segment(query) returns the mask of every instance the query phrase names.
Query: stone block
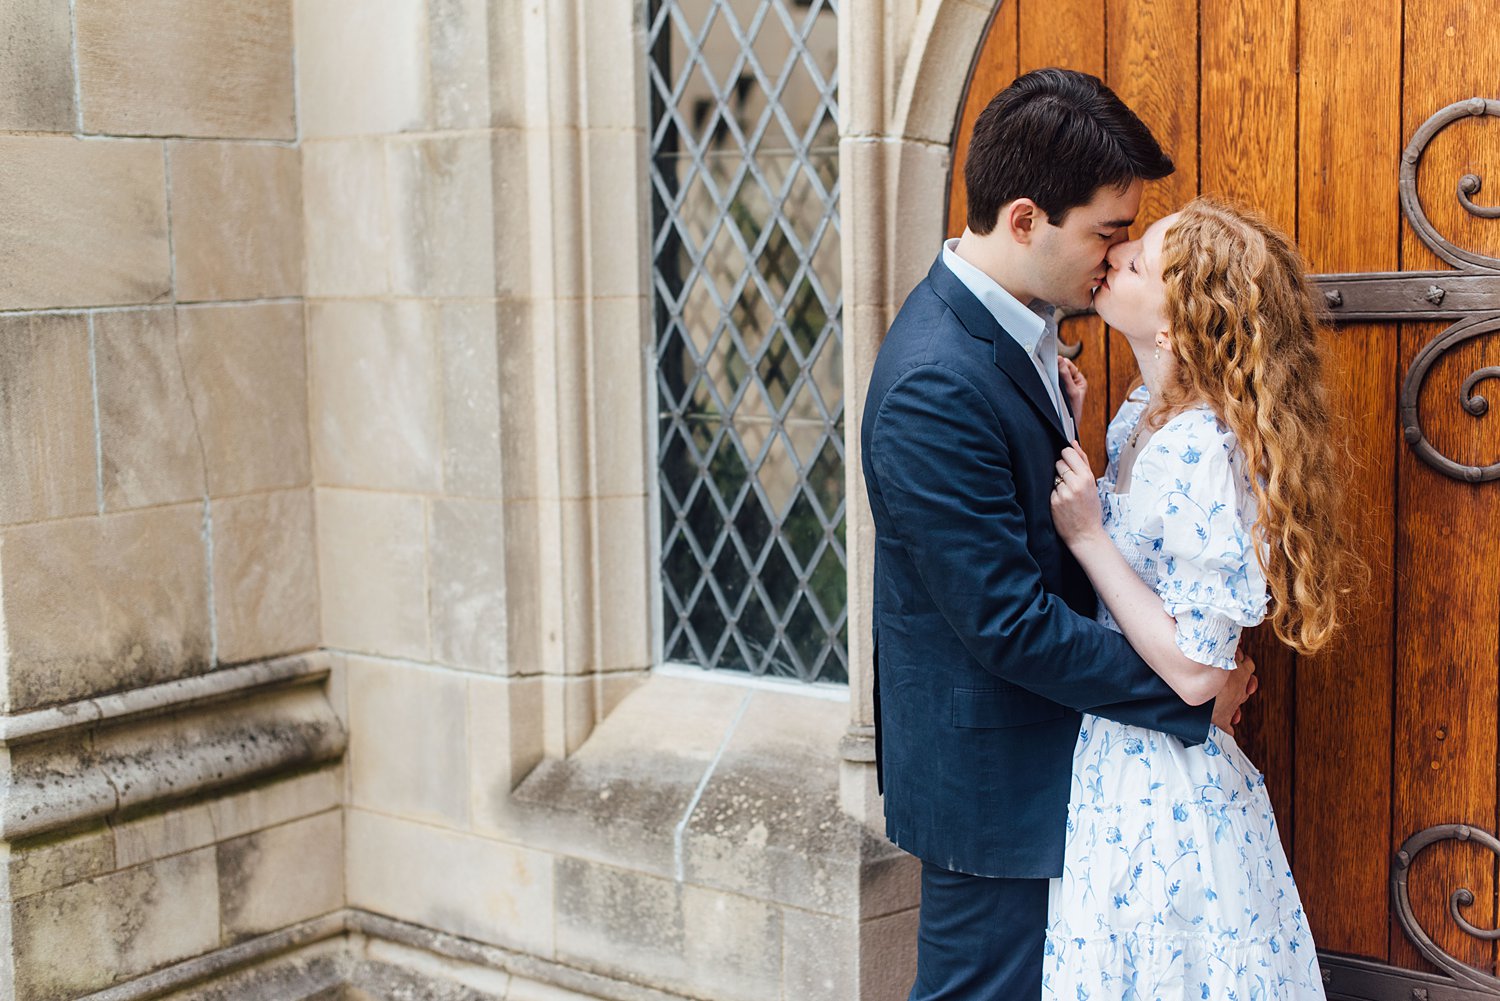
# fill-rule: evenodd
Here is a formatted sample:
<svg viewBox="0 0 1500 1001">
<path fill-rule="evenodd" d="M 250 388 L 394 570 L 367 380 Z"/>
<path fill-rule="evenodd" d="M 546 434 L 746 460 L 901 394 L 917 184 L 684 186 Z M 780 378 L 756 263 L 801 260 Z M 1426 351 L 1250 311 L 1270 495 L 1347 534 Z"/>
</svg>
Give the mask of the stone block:
<svg viewBox="0 0 1500 1001">
<path fill-rule="evenodd" d="M 115 846 L 116 868 L 125 869 L 153 862 L 159 859 L 215 844 L 218 839 L 208 806 L 200 803 L 172 809 L 138 818 L 112 824 Z"/>
<path fill-rule="evenodd" d="M 389 256 L 391 229 L 386 187 L 384 144 L 379 140 L 308 141 L 302 145 L 305 266 L 307 296 L 354 296 L 386 294 L 390 289 Z M 301 4 L 299 10 L 313 5 Z"/>
<path fill-rule="evenodd" d="M 9 263 L 0 279 L 0 309 L 17 309 L 146 303 L 164 300 L 170 295 L 171 273 L 168 244 L 164 157 L 160 143 L 140 141 L 80 141 L 72 138 L 0 137 L 0 231 L 0 257 Z"/>
<path fill-rule="evenodd" d="M 325 811 L 342 803 L 340 767 L 335 766 L 288 778 L 276 778 L 266 783 L 240 792 L 210 800 L 207 804 L 219 839 L 230 838 Z"/>
<path fill-rule="evenodd" d="M 392 216 L 392 277 L 397 295 L 434 296 L 486 296 L 494 294 L 495 228 L 499 223 L 491 208 L 492 184 L 491 143 L 487 134 L 391 141 L 387 146 L 387 170 Z"/>
<path fill-rule="evenodd" d="M 582 966 L 625 979 L 645 982 L 694 997 L 711 997 L 719 1001 L 781 1001 L 783 935 L 781 911 L 763 902 L 566 856 L 556 860 L 557 906 L 557 958 L 564 963 Z"/>
<path fill-rule="evenodd" d="M 550 957 L 554 950 L 554 857 L 550 854 L 357 809 L 348 810 L 346 876 L 349 905 L 483 942 Z"/>
<path fill-rule="evenodd" d="M 222 931 L 226 942 L 238 941 L 337 910 L 343 905 L 343 855 L 341 810 L 333 809 L 318 815 L 221 842 L 217 847 L 218 893 Z"/>
<path fill-rule="evenodd" d="M 321 488 L 315 493 L 323 645 L 335 649 L 425 659 L 429 650 L 423 500 L 414 497 Z"/>
<path fill-rule="evenodd" d="M 585 134 L 583 151 L 588 163 L 589 235 L 586 240 L 590 264 L 589 279 L 591 295 L 602 297 L 641 297 L 651 294 L 650 216 L 650 182 L 647 176 L 648 149 L 645 131 L 591 130 Z"/>
<path fill-rule="evenodd" d="M 209 490 L 215 498 L 269 489 L 309 486 L 312 480 L 308 435 L 307 366 L 302 305 L 295 303 L 182 307 L 177 312 L 178 335 L 183 366 L 201 436 Z"/>
<path fill-rule="evenodd" d="M 647 363 L 647 346 L 653 339 L 648 300 L 642 297 L 597 299 L 590 304 L 590 340 L 594 378 L 590 396 L 595 447 L 595 478 L 598 494 L 605 497 L 643 496 L 649 493 L 655 478 L 646 457 L 656 390 L 656 373 Z"/>
<path fill-rule="evenodd" d="M 377 5 L 357 0 L 305 0 L 296 4 L 297 63 L 303 136 L 316 137 L 383 134 L 428 127 L 431 96 L 424 47 L 427 31 L 424 0 L 388 0 Z"/>
<path fill-rule="evenodd" d="M 207 492 L 201 431 L 185 378 L 173 309 L 161 308 L 100 313 L 93 317 L 103 494 L 106 510 L 138 508 L 202 498 Z"/>
<path fill-rule="evenodd" d="M 605 498 L 595 502 L 598 532 L 595 591 L 599 602 L 599 660 L 604 670 L 643 669 L 651 666 L 652 587 L 650 569 L 654 554 L 650 553 L 648 536 L 649 506 L 645 496 Z"/>
<path fill-rule="evenodd" d="M 438 129 L 483 129 L 490 127 L 490 88 L 491 66 L 488 43 L 488 20 L 490 5 L 483 0 L 434 0 L 428 6 L 428 40 L 433 99 L 434 126 Z M 502 61 L 512 63 L 511 53 L 505 51 Z"/>
<path fill-rule="evenodd" d="M 526 24 L 530 12 L 520 4 L 491 5 L 488 20 L 488 44 L 490 52 L 514 54 L 512 58 L 496 59 L 488 73 L 490 124 L 496 128 L 522 129 L 529 124 L 539 124 L 546 119 L 542 115 L 533 123 L 528 112 L 528 90 L 538 89 L 533 85 L 528 89 Z"/>
<path fill-rule="evenodd" d="M 498 302 L 496 307 L 499 390 L 501 466 L 504 471 L 502 485 L 505 498 L 512 500 L 534 500 L 539 496 L 541 417 L 545 412 L 539 406 L 539 389 L 551 372 L 544 364 L 547 354 L 544 345 L 537 343 L 546 335 L 539 332 L 535 306 L 527 301 L 506 299 Z"/>
<path fill-rule="evenodd" d="M 453 672 L 355 657 L 349 657 L 350 750 L 347 763 L 351 773 L 354 805 L 456 828 L 468 826 L 468 789 L 467 685 L 463 676 Z"/>
<path fill-rule="evenodd" d="M 644 129 L 647 122 L 647 96 L 649 91 L 643 18 L 645 9 L 627 0 L 609 0 L 589 6 L 589 16 L 581 18 L 584 41 L 583 79 L 585 120 L 589 128 Z"/>
<path fill-rule="evenodd" d="M 97 828 L 83 833 L 24 845 L 11 845 L 5 863 L 4 884 L 8 884 L 8 891 L 0 894 L 0 898 L 14 900 L 104 874 L 117 869 L 114 837 L 110 830 Z"/>
<path fill-rule="evenodd" d="M 783 997 L 809 1001 L 853 1001 L 861 996 L 858 992 L 858 921 L 852 917 L 839 918 L 787 908 L 782 910 L 783 924 Z"/>
<path fill-rule="evenodd" d="M 435 491 L 441 488 L 442 469 L 440 371 L 434 313 L 430 305 L 408 300 L 394 303 L 355 301 L 313 303 L 309 309 L 309 348 L 311 395 L 311 432 L 314 466 L 319 484 L 408 491 Z"/>
<path fill-rule="evenodd" d="M 204 953 L 219 945 L 218 894 L 214 850 L 205 848 L 31 896 L 16 904 L 14 918 L 17 1001 L 39 1001 L 76 996 L 115 984 L 164 965 Z"/>
<path fill-rule="evenodd" d="M 302 291 L 302 212 L 300 151 L 292 148 L 254 144 L 218 142 L 174 142 L 168 144 L 171 185 L 171 222 L 179 301 L 251 299 L 298 296 Z"/>
<path fill-rule="evenodd" d="M 468 768 L 470 780 L 470 827 L 480 833 L 508 836 L 514 832 L 509 817 L 509 802 L 512 791 L 543 759 L 543 700 L 540 676 L 501 678 L 472 677 L 468 681 Z"/>
<path fill-rule="evenodd" d="M 69 6 L 49 0 L 12 0 L 0 8 L 0 123 L 0 131 L 30 131 L 71 132 L 77 127 L 72 70 L 72 29 Z"/>
<path fill-rule="evenodd" d="M 0 524 L 72 516 L 96 511 L 98 502 L 89 333 L 86 318 L 75 315 L 38 315 L 0 318 L 0 439 Z"/>
<path fill-rule="evenodd" d="M 293 140 L 296 136 L 291 0 L 226 0 L 208 7 L 190 0 L 135 0 L 127 5 L 103 0 L 76 0 L 77 55 L 85 130 L 116 135 L 160 135 Z"/>
<path fill-rule="evenodd" d="M 532 132 L 515 129 L 502 129 L 492 132 L 491 157 L 491 202 L 493 213 L 493 294 L 502 298 L 525 299 L 533 295 L 532 283 L 533 261 L 551 261 L 550 221 L 535 205 L 536 194 L 530 181 L 535 150 L 532 145 L 543 141 L 544 132 Z M 537 235 L 547 240 L 547 252 L 539 252 L 539 241 L 533 238 L 534 226 L 549 227 Z M 565 187 L 563 177 L 552 177 L 550 181 L 562 191 L 574 192 L 579 189 Z"/>
<path fill-rule="evenodd" d="M 429 543 L 431 628 L 434 660 L 457 667 L 502 674 L 506 666 L 506 622 L 504 512 L 500 502 L 434 498 L 429 507 Z"/>
<path fill-rule="evenodd" d="M 13 712 L 198 674 L 208 667 L 211 652 L 202 504 L 186 504 L 94 518 L 60 520 L 6 529 L 2 537 L 6 578 L 3 615 L 9 640 L 5 711 Z"/>
<path fill-rule="evenodd" d="M 904 142 L 886 144 L 886 153 L 895 159 L 889 168 L 894 197 L 887 207 L 890 232 L 901 236 L 891 241 L 890 272 L 886 302 L 895 305 L 902 303 L 911 290 L 925 277 L 939 251 L 945 230 L 944 203 L 951 154 L 944 139 L 943 144 Z"/>
<path fill-rule="evenodd" d="M 477 497 L 500 497 L 502 483 L 500 432 L 500 374 L 498 350 L 497 312 L 506 306 L 488 303 L 444 303 L 438 305 L 443 381 L 443 480 L 447 493 Z"/>
<path fill-rule="evenodd" d="M 219 662 L 238 663 L 314 648 L 319 642 L 318 582 L 312 491 L 306 489 L 246 495 L 212 502 L 214 600 Z"/>
<path fill-rule="evenodd" d="M 635 868 L 669 877 L 675 873 L 673 831 L 683 817 L 697 787 L 747 697 L 746 689 L 656 674 L 625 697 L 612 712 L 598 720 L 589 739 L 568 758 L 549 757 L 535 768 L 512 796 L 517 818 L 529 834 L 570 854 L 608 859 L 628 859 Z"/>
<path fill-rule="evenodd" d="M 847 728 L 848 704 L 791 693 L 756 691 L 721 752 L 712 776 L 704 788 L 685 831 L 683 854 L 686 878 L 692 882 L 777 901 L 840 918 L 857 915 L 864 842 L 876 840 L 861 824 L 843 813 L 839 800 L 839 741 Z"/>
<path fill-rule="evenodd" d="M 903 1001 L 907 998 L 916 973 L 917 938 L 919 910 L 911 909 L 862 922 L 860 926 L 858 959 L 859 969 L 859 998 L 863 1001 Z"/>
</svg>

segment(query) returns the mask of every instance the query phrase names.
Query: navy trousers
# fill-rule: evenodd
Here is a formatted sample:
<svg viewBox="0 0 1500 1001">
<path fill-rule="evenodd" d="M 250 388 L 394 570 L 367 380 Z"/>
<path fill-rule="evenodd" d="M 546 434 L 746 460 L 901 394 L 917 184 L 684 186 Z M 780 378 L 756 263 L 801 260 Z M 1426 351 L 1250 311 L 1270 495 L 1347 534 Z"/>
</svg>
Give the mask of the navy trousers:
<svg viewBox="0 0 1500 1001">
<path fill-rule="evenodd" d="M 1030 1001 L 1041 998 L 1041 979 L 1049 883 L 1048 879 L 1013 879 L 980 877 L 949 871 L 923 861 L 917 975 L 908 1001 Z"/>
</svg>

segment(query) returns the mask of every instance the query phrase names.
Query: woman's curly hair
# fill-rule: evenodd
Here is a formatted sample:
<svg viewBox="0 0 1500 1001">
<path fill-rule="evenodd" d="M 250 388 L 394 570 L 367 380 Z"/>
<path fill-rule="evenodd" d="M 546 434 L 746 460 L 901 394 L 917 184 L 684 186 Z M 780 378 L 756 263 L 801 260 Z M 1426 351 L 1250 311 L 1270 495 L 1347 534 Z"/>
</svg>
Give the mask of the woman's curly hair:
<svg viewBox="0 0 1500 1001">
<path fill-rule="evenodd" d="M 1325 646 L 1340 624 L 1341 600 L 1351 592 L 1359 564 L 1347 543 L 1340 516 L 1341 485 L 1319 344 L 1320 312 L 1298 252 L 1287 237 L 1254 212 L 1201 196 L 1188 204 L 1164 236 L 1161 267 L 1166 289 L 1166 313 L 1176 364 L 1151 403 L 1153 425 L 1196 401 L 1207 402 L 1235 435 L 1248 461 L 1257 508 L 1255 538 L 1271 594 L 1270 617 L 1277 636 L 1302 654 Z"/>
</svg>

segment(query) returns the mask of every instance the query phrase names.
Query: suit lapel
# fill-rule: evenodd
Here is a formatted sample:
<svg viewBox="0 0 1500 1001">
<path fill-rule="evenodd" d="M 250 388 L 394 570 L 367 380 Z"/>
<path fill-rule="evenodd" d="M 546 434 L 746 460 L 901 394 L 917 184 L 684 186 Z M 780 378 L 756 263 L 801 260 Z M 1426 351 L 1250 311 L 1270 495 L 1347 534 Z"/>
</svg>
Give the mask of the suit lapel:
<svg viewBox="0 0 1500 1001">
<path fill-rule="evenodd" d="M 1014 338 L 1002 328 L 989 311 L 943 262 L 940 255 L 929 273 L 929 279 L 935 291 L 961 321 L 972 336 L 993 343 L 995 365 L 1008 377 L 1062 443 L 1068 441 L 1061 419 L 1034 364 Z"/>
</svg>

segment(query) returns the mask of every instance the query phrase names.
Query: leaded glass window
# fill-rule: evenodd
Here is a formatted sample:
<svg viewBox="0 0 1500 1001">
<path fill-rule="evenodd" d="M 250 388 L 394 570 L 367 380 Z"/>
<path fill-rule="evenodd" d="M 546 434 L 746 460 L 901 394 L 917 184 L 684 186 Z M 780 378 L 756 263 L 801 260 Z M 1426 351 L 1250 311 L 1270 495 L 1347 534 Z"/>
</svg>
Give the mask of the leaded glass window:
<svg viewBox="0 0 1500 1001">
<path fill-rule="evenodd" d="M 656 330 L 663 655 L 668 661 L 814 681 L 847 681 L 847 633 L 837 95 L 837 5 L 835 0 L 651 0 L 648 8 L 655 325 Z"/>
</svg>

